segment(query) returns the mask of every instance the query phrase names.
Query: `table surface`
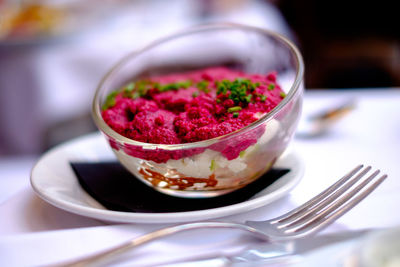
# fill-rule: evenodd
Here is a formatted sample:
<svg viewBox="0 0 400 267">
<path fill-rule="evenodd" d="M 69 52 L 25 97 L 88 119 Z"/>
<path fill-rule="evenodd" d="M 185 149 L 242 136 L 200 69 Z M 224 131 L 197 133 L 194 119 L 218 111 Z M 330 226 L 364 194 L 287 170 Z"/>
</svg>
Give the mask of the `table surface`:
<svg viewBox="0 0 400 267">
<path fill-rule="evenodd" d="M 324 233 L 371 228 L 377 229 L 400 226 L 400 214 L 397 206 L 400 202 L 400 166 L 398 162 L 400 143 L 400 119 L 398 115 L 400 99 L 400 88 L 373 88 L 353 90 L 309 90 L 305 94 L 303 118 L 313 112 L 349 99 L 354 99 L 356 104 L 355 109 L 335 124 L 329 132 L 321 136 L 310 138 L 295 137 L 291 146 L 300 154 L 305 163 L 305 175 L 298 185 L 287 195 L 266 206 L 240 214 L 214 219 L 220 221 L 228 221 L 243 222 L 247 220 L 262 220 L 274 217 L 304 202 L 331 184 L 357 164 L 363 163 L 380 169 L 390 177 L 366 199 L 324 231 Z M 38 158 L 32 157 L 0 159 L 0 266 L 28 266 L 54 263 L 89 253 L 168 225 L 156 223 L 152 224 L 128 224 L 108 223 L 70 213 L 52 206 L 35 195 L 29 183 L 30 170 Z M 142 266 L 164 263 L 170 260 L 202 255 L 208 255 L 212 252 L 232 253 L 255 241 L 235 230 L 196 230 L 152 243 L 128 254 L 130 262 Z"/>
</svg>

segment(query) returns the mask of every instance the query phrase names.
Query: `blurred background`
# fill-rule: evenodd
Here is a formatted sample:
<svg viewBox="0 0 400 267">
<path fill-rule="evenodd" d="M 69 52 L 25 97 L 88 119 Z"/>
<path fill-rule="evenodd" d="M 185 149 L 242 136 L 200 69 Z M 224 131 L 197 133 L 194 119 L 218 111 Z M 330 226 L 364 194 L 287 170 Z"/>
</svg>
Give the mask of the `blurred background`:
<svg viewBox="0 0 400 267">
<path fill-rule="evenodd" d="M 38 155 L 64 141 L 96 130 L 90 115 L 91 101 L 96 87 L 103 75 L 124 55 L 158 38 L 191 26 L 211 22 L 236 22 L 271 29 L 286 36 L 298 45 L 304 57 L 306 68 L 305 83 L 307 90 L 326 89 L 400 87 L 400 32 L 395 1 L 375 1 L 259 0 L 80 0 L 46 0 L 0 0 L 0 157 L 28 155 Z"/>
</svg>

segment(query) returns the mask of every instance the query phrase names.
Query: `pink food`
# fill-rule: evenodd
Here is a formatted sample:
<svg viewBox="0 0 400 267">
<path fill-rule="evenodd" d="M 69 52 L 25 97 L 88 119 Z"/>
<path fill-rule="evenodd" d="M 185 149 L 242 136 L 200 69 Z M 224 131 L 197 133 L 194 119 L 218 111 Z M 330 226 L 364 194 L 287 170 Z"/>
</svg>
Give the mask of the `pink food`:
<svg viewBox="0 0 400 267">
<path fill-rule="evenodd" d="M 126 137 L 140 142 L 158 144 L 179 144 L 197 142 L 225 135 L 238 130 L 254 122 L 277 106 L 285 96 L 284 92 L 276 82 L 276 71 L 265 75 L 255 74 L 247 74 L 242 72 L 221 67 L 215 67 L 189 72 L 177 73 L 154 77 L 128 84 L 122 89 L 111 94 L 103 107 L 102 116 L 104 120 L 113 130 Z M 228 160 L 236 158 L 242 150 L 256 143 L 258 138 L 263 134 L 264 128 L 258 131 L 254 131 L 239 140 L 231 139 L 225 143 L 221 143 L 208 148 L 221 152 Z M 161 163 L 173 159 L 177 159 L 202 152 L 204 149 L 194 149 L 183 151 L 145 151 L 138 145 L 132 145 L 128 152 L 133 156 Z"/>
</svg>

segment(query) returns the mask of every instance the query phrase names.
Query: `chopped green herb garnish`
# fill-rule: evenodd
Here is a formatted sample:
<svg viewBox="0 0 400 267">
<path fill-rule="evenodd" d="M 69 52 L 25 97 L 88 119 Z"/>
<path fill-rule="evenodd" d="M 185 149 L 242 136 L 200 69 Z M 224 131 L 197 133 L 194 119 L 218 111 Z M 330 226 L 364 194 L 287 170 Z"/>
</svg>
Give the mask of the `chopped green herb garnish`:
<svg viewBox="0 0 400 267">
<path fill-rule="evenodd" d="M 243 109 L 239 106 L 236 106 L 228 108 L 228 112 L 233 113 L 231 112 L 236 112 L 241 110 Z"/>
<path fill-rule="evenodd" d="M 113 91 L 115 92 L 110 93 L 107 97 L 104 104 L 103 103 L 102 110 L 105 110 L 114 106 L 116 102 L 116 100 L 115 99 L 118 94 L 118 91 Z"/>
<path fill-rule="evenodd" d="M 161 92 L 164 92 L 174 90 L 178 90 L 179 88 L 178 84 L 174 83 L 170 83 L 172 84 L 159 85 L 161 86 L 157 89 Z"/>
<path fill-rule="evenodd" d="M 132 82 L 130 83 L 123 88 L 123 97 L 129 98 L 132 97 L 132 91 L 133 91 L 135 87 L 135 83 Z"/>
<path fill-rule="evenodd" d="M 192 81 L 188 80 L 186 81 L 178 82 L 178 84 L 181 88 L 185 88 L 186 89 L 190 87 L 192 85 Z"/>
<path fill-rule="evenodd" d="M 249 86 L 248 86 L 251 92 L 255 91 L 255 90 L 257 87 L 258 86 L 254 83 L 250 83 Z"/>
<path fill-rule="evenodd" d="M 245 98 L 246 102 L 249 103 L 250 103 L 251 99 L 252 99 L 252 95 L 250 94 L 248 94 Z"/>
<path fill-rule="evenodd" d="M 267 96 L 262 94 L 261 96 L 260 94 L 260 100 L 263 102 L 265 102 L 267 98 Z"/>
<path fill-rule="evenodd" d="M 146 80 L 140 80 L 135 83 L 135 89 L 131 95 L 131 98 L 136 99 L 136 98 L 145 96 L 150 89 L 155 88 L 160 84 L 156 83 Z"/>
<path fill-rule="evenodd" d="M 260 84 L 251 82 L 252 81 L 248 79 L 239 78 L 232 81 L 226 80 L 214 82 L 217 88 L 217 94 L 222 94 L 226 95 L 229 90 L 229 99 L 232 99 L 236 105 L 240 103 L 246 105 L 251 102 L 252 94 L 255 90 Z"/>
<path fill-rule="evenodd" d="M 255 90 L 260 86 L 260 82 L 253 83 L 250 79 L 242 78 L 238 78 L 232 81 L 226 79 L 219 81 L 215 81 L 215 86 L 217 95 L 223 94 L 223 97 L 217 98 L 215 102 L 219 103 L 223 102 L 227 98 L 233 101 L 235 106 L 228 108 L 228 112 L 232 113 L 235 118 L 239 116 L 238 111 L 239 111 L 253 101 L 256 96 L 259 96 L 262 101 L 265 101 L 266 96 L 256 93 Z M 181 89 L 185 89 L 194 86 L 191 80 L 180 81 L 164 84 L 145 79 L 129 83 L 119 90 L 109 94 L 106 99 L 102 108 L 104 110 L 115 105 L 115 98 L 119 93 L 122 97 L 135 99 L 141 97 L 143 97 L 153 90 L 160 92 L 175 91 Z M 200 92 L 209 93 L 211 89 L 209 81 L 203 80 L 194 85 L 200 90 L 191 94 L 194 98 L 200 95 Z M 275 84 L 270 83 L 268 87 L 269 90 L 275 88 Z M 281 94 L 281 97 L 286 96 Z"/>
<path fill-rule="evenodd" d="M 133 90 L 135 87 L 135 83 L 133 82 L 129 83 L 124 89 L 124 90 L 129 92 Z"/>
<path fill-rule="evenodd" d="M 215 168 L 216 166 L 215 160 L 213 158 L 211 161 L 210 167 L 209 167 L 212 172 Z"/>
<path fill-rule="evenodd" d="M 196 86 L 199 90 L 204 92 L 207 93 L 209 92 L 209 87 L 208 89 L 209 83 L 209 82 L 205 80 L 202 81 L 198 83 L 197 84 Z"/>
<path fill-rule="evenodd" d="M 275 84 L 271 83 L 272 84 L 269 84 L 267 89 L 270 90 L 270 91 L 275 89 Z"/>
<path fill-rule="evenodd" d="M 241 151 L 240 150 L 239 157 L 243 158 L 245 154 L 245 150 Z"/>
<path fill-rule="evenodd" d="M 137 91 L 133 92 L 133 93 L 131 97 L 132 99 L 136 99 L 142 96 L 141 95 L 138 91 Z"/>
<path fill-rule="evenodd" d="M 163 84 L 155 83 L 153 84 L 155 89 L 156 88 L 157 88 L 159 92 L 165 92 L 173 90 L 175 90 L 175 91 L 183 88 L 185 89 L 189 88 L 192 84 L 192 81 L 179 81 L 181 82 Z"/>
<path fill-rule="evenodd" d="M 222 82 L 216 81 L 215 84 L 217 88 L 217 94 L 226 94 L 228 89 L 224 83 Z"/>
<path fill-rule="evenodd" d="M 154 87 L 156 88 L 160 91 L 158 92 L 164 92 L 174 90 L 178 90 L 183 88 L 185 89 L 189 88 L 192 84 L 192 81 L 188 80 L 186 81 L 181 81 L 173 83 L 164 84 L 162 85 L 158 84 Z"/>
<path fill-rule="evenodd" d="M 282 92 L 281 91 L 280 95 L 283 99 L 284 98 L 286 97 L 286 93 Z"/>
</svg>

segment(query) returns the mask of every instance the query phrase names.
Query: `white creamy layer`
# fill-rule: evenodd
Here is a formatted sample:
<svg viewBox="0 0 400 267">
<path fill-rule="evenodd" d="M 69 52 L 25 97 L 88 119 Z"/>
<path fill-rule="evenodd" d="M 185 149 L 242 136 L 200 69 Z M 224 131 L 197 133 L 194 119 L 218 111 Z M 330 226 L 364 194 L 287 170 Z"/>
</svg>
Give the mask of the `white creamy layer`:
<svg viewBox="0 0 400 267">
<path fill-rule="evenodd" d="M 252 151 L 258 147 L 266 144 L 279 132 L 280 124 L 277 120 L 273 119 L 266 124 L 266 129 L 263 135 L 258 139 L 257 143 L 249 147 L 240 154 L 242 155 L 232 160 L 227 159 L 218 152 L 207 148 L 203 153 L 189 157 L 177 160 L 170 159 L 166 163 L 158 164 L 153 164 L 159 166 L 162 168 L 171 168 L 188 177 L 202 178 L 206 178 L 213 174 L 216 168 L 226 168 L 234 173 L 238 173 L 246 169 L 247 165 L 246 161 L 248 155 L 251 155 Z"/>
<path fill-rule="evenodd" d="M 207 149 L 202 153 L 189 157 L 184 158 L 177 160 L 170 159 L 165 163 L 156 163 L 152 161 L 148 161 L 148 165 L 153 166 L 155 171 L 159 172 L 164 175 L 166 174 L 166 170 L 173 170 L 187 177 L 206 178 L 213 174 L 217 170 L 225 169 L 225 170 L 230 171 L 234 174 L 239 173 L 247 168 L 247 162 L 250 157 L 251 159 L 251 154 L 261 146 L 265 146 L 272 138 L 278 134 L 281 127 L 279 121 L 272 119 L 266 125 L 266 129 L 263 135 L 258 139 L 257 143 L 249 147 L 245 150 L 241 152 L 240 156 L 232 160 L 228 160 L 217 151 Z M 114 150 L 116 155 L 124 166 L 137 175 L 141 175 L 138 172 L 143 165 L 144 160 L 127 155 L 123 150 Z"/>
</svg>

